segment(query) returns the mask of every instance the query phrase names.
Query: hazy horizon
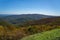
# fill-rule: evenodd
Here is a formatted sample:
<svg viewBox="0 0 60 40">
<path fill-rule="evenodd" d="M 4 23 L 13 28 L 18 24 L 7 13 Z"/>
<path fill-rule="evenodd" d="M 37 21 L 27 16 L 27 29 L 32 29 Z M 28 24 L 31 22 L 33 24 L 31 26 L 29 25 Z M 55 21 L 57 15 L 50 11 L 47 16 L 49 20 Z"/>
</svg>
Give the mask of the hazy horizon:
<svg viewBox="0 0 60 40">
<path fill-rule="evenodd" d="M 0 14 L 42 14 L 47 15 L 60 16 L 60 0 L 0 0 Z"/>
</svg>

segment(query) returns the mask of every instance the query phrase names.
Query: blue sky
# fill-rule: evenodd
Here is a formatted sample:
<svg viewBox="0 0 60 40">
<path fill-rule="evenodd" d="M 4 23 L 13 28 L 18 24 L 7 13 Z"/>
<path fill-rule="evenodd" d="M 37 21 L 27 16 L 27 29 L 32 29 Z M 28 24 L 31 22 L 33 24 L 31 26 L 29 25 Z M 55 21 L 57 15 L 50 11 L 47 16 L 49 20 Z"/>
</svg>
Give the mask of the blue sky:
<svg viewBox="0 0 60 40">
<path fill-rule="evenodd" d="M 51 15 L 56 15 L 60 16 L 60 0 L 0 0 L 0 14 L 38 14 L 36 13 L 40 14 Z"/>
</svg>

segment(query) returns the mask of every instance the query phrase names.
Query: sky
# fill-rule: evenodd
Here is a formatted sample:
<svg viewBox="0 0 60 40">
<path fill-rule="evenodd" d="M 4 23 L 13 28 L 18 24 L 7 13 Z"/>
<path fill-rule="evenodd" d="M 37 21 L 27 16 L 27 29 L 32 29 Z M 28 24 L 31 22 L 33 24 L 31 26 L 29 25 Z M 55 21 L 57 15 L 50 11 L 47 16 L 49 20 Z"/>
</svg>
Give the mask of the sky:
<svg viewBox="0 0 60 40">
<path fill-rule="evenodd" d="M 0 0 L 0 14 L 40 14 L 51 15 L 60 16 L 60 0 Z"/>
</svg>

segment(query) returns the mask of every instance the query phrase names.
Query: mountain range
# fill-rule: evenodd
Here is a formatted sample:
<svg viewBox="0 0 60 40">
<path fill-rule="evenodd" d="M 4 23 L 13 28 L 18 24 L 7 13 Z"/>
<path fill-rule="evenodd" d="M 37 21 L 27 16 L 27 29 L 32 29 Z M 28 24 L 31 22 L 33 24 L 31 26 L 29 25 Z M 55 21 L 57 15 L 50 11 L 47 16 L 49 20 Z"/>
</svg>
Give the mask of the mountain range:
<svg viewBox="0 0 60 40">
<path fill-rule="evenodd" d="M 22 25 L 27 22 L 29 21 L 38 20 L 44 18 L 49 18 L 54 17 L 56 16 L 51 16 L 39 14 L 24 14 L 20 15 L 1 15 L 0 17 L 4 20 L 12 24 L 17 25 Z"/>
</svg>

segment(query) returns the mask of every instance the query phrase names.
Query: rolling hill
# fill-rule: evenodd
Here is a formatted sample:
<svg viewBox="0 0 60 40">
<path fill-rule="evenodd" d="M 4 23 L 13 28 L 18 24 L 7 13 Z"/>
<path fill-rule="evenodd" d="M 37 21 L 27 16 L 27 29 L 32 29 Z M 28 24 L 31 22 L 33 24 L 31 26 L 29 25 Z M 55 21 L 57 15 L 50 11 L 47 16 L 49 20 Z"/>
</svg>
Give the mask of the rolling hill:
<svg viewBox="0 0 60 40">
<path fill-rule="evenodd" d="M 55 16 L 51 16 L 39 14 L 23 14 L 21 15 L 12 15 L 2 18 L 5 20 L 9 22 L 10 23 L 17 25 L 21 25 L 29 21 L 42 19 L 43 18 L 50 18 Z"/>
</svg>

